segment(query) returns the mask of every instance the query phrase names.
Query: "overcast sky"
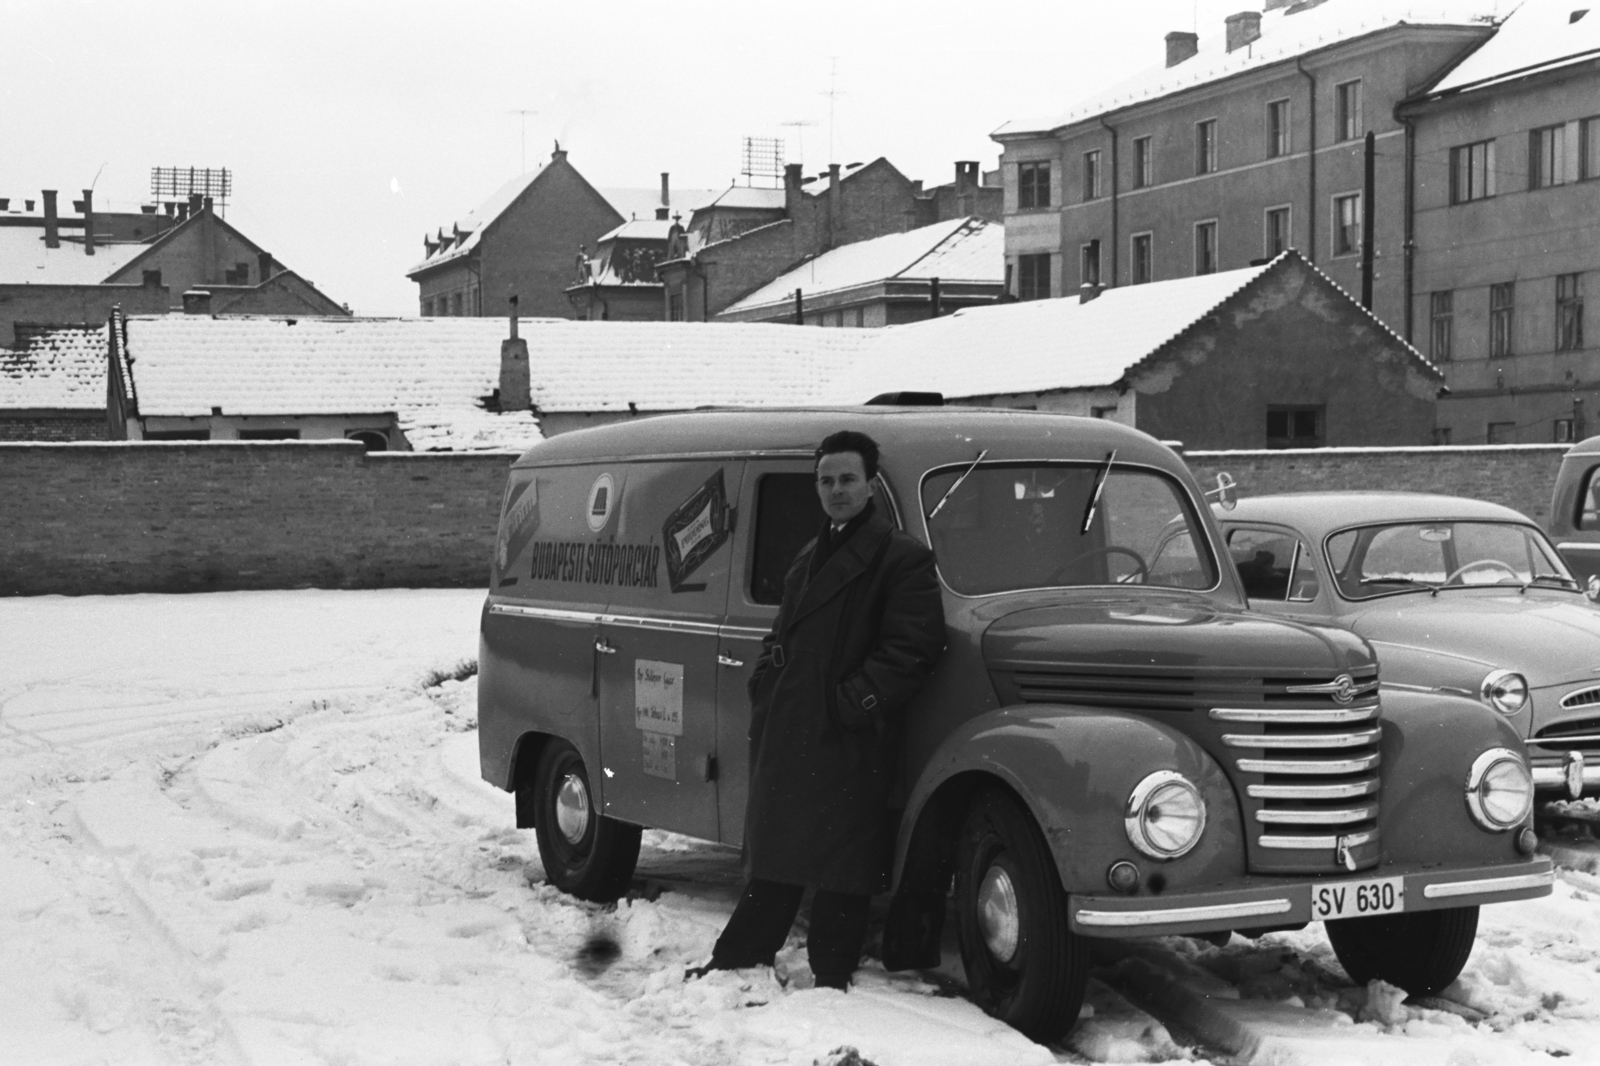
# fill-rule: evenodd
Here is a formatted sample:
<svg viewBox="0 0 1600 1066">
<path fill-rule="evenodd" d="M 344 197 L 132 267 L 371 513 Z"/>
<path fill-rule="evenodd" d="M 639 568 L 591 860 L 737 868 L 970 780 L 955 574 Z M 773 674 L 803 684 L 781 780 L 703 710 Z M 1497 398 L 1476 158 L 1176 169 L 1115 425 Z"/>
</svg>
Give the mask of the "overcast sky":
<svg viewBox="0 0 1600 1066">
<path fill-rule="evenodd" d="M 958 158 L 994 167 L 999 148 L 987 134 L 1008 119 L 1044 115 L 1163 58 L 1166 31 L 1220 32 L 1227 13 L 1260 6 L 1259 0 L 1082 0 L 940 3 L 818 0 L 802 3 L 677 2 L 369 3 L 350 0 L 230 0 L 202 3 L 78 0 L 0 0 L 0 196 L 36 197 L 41 188 L 58 188 L 67 204 L 92 183 L 97 206 L 128 211 L 148 199 L 152 166 L 226 166 L 235 174 L 228 221 L 336 299 L 362 314 L 416 314 L 416 289 L 404 271 L 423 257 L 422 235 L 464 215 L 522 168 L 523 125 L 529 170 L 544 162 L 558 138 L 572 162 L 595 186 L 655 188 L 664 170 L 678 188 L 721 188 L 738 178 L 743 136 L 784 136 L 789 160 L 815 170 L 885 156 L 910 177 L 932 185 L 950 181 Z"/>
</svg>

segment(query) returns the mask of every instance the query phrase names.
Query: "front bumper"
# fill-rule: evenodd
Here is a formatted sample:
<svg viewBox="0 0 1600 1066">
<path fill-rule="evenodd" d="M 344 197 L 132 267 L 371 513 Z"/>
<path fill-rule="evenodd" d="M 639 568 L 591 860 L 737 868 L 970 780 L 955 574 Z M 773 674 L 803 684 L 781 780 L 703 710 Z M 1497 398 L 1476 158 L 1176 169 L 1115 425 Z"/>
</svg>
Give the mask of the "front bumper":
<svg viewBox="0 0 1600 1066">
<path fill-rule="evenodd" d="M 1071 929 L 1082 935 L 1100 937 L 1138 937 L 1304 925 L 1312 920 L 1312 890 L 1325 885 L 1399 876 L 1404 878 L 1404 912 L 1409 912 L 1513 901 L 1549 895 L 1555 875 L 1550 859 L 1540 856 L 1523 862 L 1444 870 L 1421 868 L 1412 864 L 1389 864 L 1346 875 L 1309 878 L 1245 877 L 1230 888 L 1144 897 L 1072 895 L 1069 899 Z"/>
<path fill-rule="evenodd" d="M 1565 763 L 1535 763 L 1529 767 L 1536 792 L 1543 793 L 1558 792 L 1570 799 L 1577 799 L 1580 795 L 1600 790 L 1600 762 L 1580 761 L 1581 786 L 1576 793 L 1573 789 L 1574 776 Z"/>
</svg>

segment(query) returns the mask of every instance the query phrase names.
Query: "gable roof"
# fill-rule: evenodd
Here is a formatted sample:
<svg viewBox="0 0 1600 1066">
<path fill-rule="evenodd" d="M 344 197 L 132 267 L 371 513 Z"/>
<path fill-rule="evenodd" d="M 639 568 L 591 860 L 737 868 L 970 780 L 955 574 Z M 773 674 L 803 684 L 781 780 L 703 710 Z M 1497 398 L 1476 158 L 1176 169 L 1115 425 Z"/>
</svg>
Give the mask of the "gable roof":
<svg viewBox="0 0 1600 1066">
<path fill-rule="evenodd" d="M 1004 271 L 1004 227 L 977 218 L 961 218 L 854 243 L 830 250 L 786 272 L 721 311 L 722 316 L 789 302 L 797 288 L 806 294 L 819 295 L 898 278 L 924 279 L 938 277 L 943 281 L 978 281 L 1002 283 Z"/>
<path fill-rule="evenodd" d="M 1160 65 L 1149 67 L 1123 81 L 1056 112 L 1032 118 L 1005 122 L 991 136 L 998 140 L 1031 133 L 1043 133 L 1139 104 L 1185 91 L 1401 25 L 1488 27 L 1483 24 L 1510 8 L 1512 0 L 1327 0 L 1317 6 L 1298 11 L 1294 5 L 1261 14 L 1260 37 L 1249 45 L 1227 52 L 1225 31 L 1201 37 L 1197 54 L 1171 67 Z"/>
<path fill-rule="evenodd" d="M 0 347 L 0 410 L 41 409 L 104 411 L 106 402 L 107 339 L 105 326 L 29 327 L 19 325 L 16 348 Z"/>
<path fill-rule="evenodd" d="M 1438 96 L 1469 89 L 1485 87 L 1511 77 L 1545 71 L 1600 57 L 1600 10 L 1589 10 L 1584 0 L 1526 0 L 1501 25 L 1492 38 L 1452 69 L 1427 95 Z"/>
<path fill-rule="evenodd" d="M 96 243 L 94 256 L 86 254 L 82 238 L 62 239 L 58 248 L 46 248 L 42 226 L 0 226 L 0 284 L 38 284 L 83 285 L 100 284 L 142 254 L 150 246 L 143 244 L 110 244 Z"/>
</svg>

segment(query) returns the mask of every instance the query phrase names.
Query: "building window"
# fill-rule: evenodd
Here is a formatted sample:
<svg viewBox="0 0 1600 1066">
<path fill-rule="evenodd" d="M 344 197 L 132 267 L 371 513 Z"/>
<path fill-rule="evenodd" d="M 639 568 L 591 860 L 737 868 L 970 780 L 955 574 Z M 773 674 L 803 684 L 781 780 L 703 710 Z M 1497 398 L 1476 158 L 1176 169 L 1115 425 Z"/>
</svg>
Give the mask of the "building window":
<svg viewBox="0 0 1600 1066">
<path fill-rule="evenodd" d="M 1531 130 L 1529 152 L 1528 187 L 1531 190 L 1565 183 L 1567 161 L 1566 128 L 1563 124 Z"/>
<path fill-rule="evenodd" d="M 1050 175 L 1051 167 L 1049 161 L 1021 163 L 1018 168 L 1018 209 L 1044 208 L 1050 206 Z"/>
<path fill-rule="evenodd" d="M 146 431 L 143 436 L 144 440 L 153 442 L 164 441 L 210 441 L 210 430 L 199 429 L 201 430 L 166 430 Z"/>
<path fill-rule="evenodd" d="M 1101 153 L 1098 149 L 1083 154 L 1083 199 L 1087 201 L 1101 197 Z"/>
<path fill-rule="evenodd" d="M 433 317 L 433 301 L 430 299 L 424 299 L 421 303 L 421 313 L 423 317 Z"/>
<path fill-rule="evenodd" d="M 1513 342 L 1514 282 L 1490 285 L 1489 340 L 1489 353 L 1491 357 L 1510 356 L 1513 352 Z"/>
<path fill-rule="evenodd" d="M 1492 422 L 1487 424 L 1486 440 L 1488 444 L 1509 444 L 1515 442 L 1516 422 Z"/>
<path fill-rule="evenodd" d="M 1322 406 L 1288 406 L 1270 405 L 1267 410 L 1266 441 L 1268 448 L 1303 448 L 1322 447 L 1324 440 L 1324 410 Z"/>
<path fill-rule="evenodd" d="M 1080 281 L 1083 286 L 1100 286 L 1100 241 L 1096 238 L 1081 246 L 1080 253 Z"/>
<path fill-rule="evenodd" d="M 1142 284 L 1150 282 L 1153 277 L 1152 246 L 1152 233 L 1142 233 L 1131 236 L 1131 280 L 1133 284 Z"/>
<path fill-rule="evenodd" d="M 1495 195 L 1495 141 L 1489 140 L 1450 148 L 1450 198 L 1452 204 L 1463 203 Z"/>
<path fill-rule="evenodd" d="M 1216 155 L 1216 119 L 1202 121 L 1196 124 L 1195 155 L 1195 174 L 1205 174 L 1214 172 L 1217 168 Z"/>
<path fill-rule="evenodd" d="M 1335 139 L 1339 141 L 1353 140 L 1361 136 L 1364 131 L 1361 112 L 1361 81 L 1355 80 L 1336 85 L 1335 116 Z"/>
<path fill-rule="evenodd" d="M 684 321 L 684 298 L 682 292 L 674 292 L 669 295 L 668 317 L 669 321 Z"/>
<path fill-rule="evenodd" d="M 452 296 L 452 315 L 456 317 L 462 317 L 463 313 L 463 301 L 462 294 L 457 293 Z"/>
<path fill-rule="evenodd" d="M 1449 361 L 1452 357 L 1453 317 L 1453 291 L 1439 291 L 1430 294 L 1430 356 L 1434 362 Z"/>
<path fill-rule="evenodd" d="M 362 444 L 366 452 L 380 452 L 389 450 L 389 441 L 386 433 L 376 430 L 356 430 L 346 432 L 346 439 L 352 440 Z"/>
<path fill-rule="evenodd" d="M 1337 256 L 1357 254 L 1361 249 L 1361 193 L 1334 196 L 1333 207 L 1333 254 Z"/>
<path fill-rule="evenodd" d="M 1432 432 L 1432 444 L 1440 446 L 1447 446 L 1451 444 L 1452 440 L 1452 429 L 1449 427 L 1435 428 Z"/>
<path fill-rule="evenodd" d="M 238 439 L 242 441 L 266 441 L 299 440 L 301 434 L 299 429 L 240 429 L 238 433 Z"/>
<path fill-rule="evenodd" d="M 1091 406 L 1090 412 L 1090 416 L 1097 419 L 1115 419 L 1118 408 L 1114 405 L 1106 406 Z"/>
<path fill-rule="evenodd" d="M 1151 136 L 1136 138 L 1133 142 L 1134 155 L 1133 182 L 1135 188 L 1150 187 L 1153 183 L 1153 157 Z"/>
<path fill-rule="evenodd" d="M 1572 443 L 1574 439 L 1574 418 L 1559 418 L 1554 420 L 1552 442 L 1557 443 Z"/>
<path fill-rule="evenodd" d="M 1579 179 L 1600 178 L 1600 117 L 1583 120 L 1579 125 Z"/>
<path fill-rule="evenodd" d="M 1583 348 L 1582 322 L 1583 310 L 1580 273 L 1557 275 L 1556 284 L 1556 349 L 1564 352 Z"/>
<path fill-rule="evenodd" d="M 1275 258 L 1290 247 L 1290 206 L 1268 208 L 1265 213 L 1264 242 L 1264 252 L 1267 259 Z"/>
<path fill-rule="evenodd" d="M 1022 255 L 1018 256 L 1018 299 L 1023 300 L 1043 299 L 1050 297 L 1050 281 L 1051 269 L 1049 252 L 1040 254 Z"/>
<path fill-rule="evenodd" d="M 1195 275 L 1215 273 L 1217 269 L 1217 224 L 1215 219 L 1195 224 L 1194 251 L 1194 259 Z"/>
<path fill-rule="evenodd" d="M 1267 106 L 1267 154 L 1269 158 L 1281 157 L 1289 154 L 1291 150 L 1290 127 L 1290 100 L 1271 101 Z"/>
</svg>

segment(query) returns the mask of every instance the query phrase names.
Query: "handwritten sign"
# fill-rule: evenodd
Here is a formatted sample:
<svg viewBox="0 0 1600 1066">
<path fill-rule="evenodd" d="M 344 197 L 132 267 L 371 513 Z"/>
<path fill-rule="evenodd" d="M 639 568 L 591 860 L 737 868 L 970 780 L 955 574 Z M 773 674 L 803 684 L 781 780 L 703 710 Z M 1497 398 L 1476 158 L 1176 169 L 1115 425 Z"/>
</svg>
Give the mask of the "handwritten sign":
<svg viewBox="0 0 1600 1066">
<path fill-rule="evenodd" d="M 642 659 L 635 661 L 635 727 L 648 733 L 682 736 L 683 731 L 683 665 Z"/>
<path fill-rule="evenodd" d="M 642 732 L 642 769 L 645 774 L 676 781 L 675 752 L 675 737 L 671 735 L 651 732 Z"/>
</svg>

